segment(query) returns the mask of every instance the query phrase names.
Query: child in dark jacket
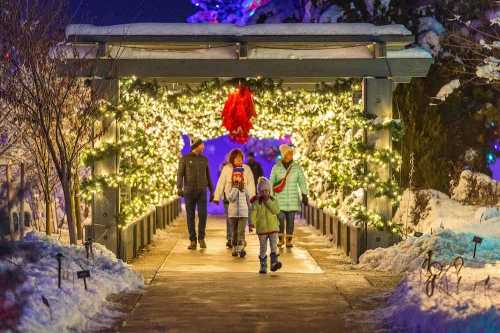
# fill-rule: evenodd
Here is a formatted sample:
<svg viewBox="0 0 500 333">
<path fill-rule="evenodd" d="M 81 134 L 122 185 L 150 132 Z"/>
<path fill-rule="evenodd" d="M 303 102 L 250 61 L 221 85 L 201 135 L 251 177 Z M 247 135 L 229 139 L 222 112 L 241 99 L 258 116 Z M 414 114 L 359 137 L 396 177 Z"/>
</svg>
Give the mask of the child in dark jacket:
<svg viewBox="0 0 500 333">
<path fill-rule="evenodd" d="M 279 222 L 277 216 L 280 210 L 277 200 L 270 195 L 271 191 L 271 186 L 269 181 L 264 177 L 260 177 L 257 186 L 258 195 L 252 199 L 252 203 L 251 218 L 255 225 L 259 239 L 260 247 L 259 261 L 260 259 L 260 269 L 259 273 L 263 274 L 267 273 L 267 243 L 269 242 L 271 250 L 270 256 L 271 260 L 271 271 L 276 271 L 282 267 L 282 263 L 278 261 L 278 247 L 277 247 L 279 227 Z"/>
</svg>

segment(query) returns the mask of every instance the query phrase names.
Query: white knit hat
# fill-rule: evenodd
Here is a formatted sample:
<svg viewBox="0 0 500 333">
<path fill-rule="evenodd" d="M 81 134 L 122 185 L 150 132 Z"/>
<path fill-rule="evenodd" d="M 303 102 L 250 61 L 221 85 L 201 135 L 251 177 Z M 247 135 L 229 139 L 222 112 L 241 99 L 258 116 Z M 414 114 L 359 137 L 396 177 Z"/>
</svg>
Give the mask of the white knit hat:
<svg viewBox="0 0 500 333">
<path fill-rule="evenodd" d="M 257 190 L 259 193 L 265 190 L 271 190 L 271 185 L 269 181 L 266 177 L 259 177 L 257 185 Z"/>
<path fill-rule="evenodd" d="M 284 157 L 288 151 L 292 151 L 293 153 L 293 148 L 287 144 L 282 144 L 279 146 L 279 150 L 280 152 L 282 157 Z"/>
</svg>

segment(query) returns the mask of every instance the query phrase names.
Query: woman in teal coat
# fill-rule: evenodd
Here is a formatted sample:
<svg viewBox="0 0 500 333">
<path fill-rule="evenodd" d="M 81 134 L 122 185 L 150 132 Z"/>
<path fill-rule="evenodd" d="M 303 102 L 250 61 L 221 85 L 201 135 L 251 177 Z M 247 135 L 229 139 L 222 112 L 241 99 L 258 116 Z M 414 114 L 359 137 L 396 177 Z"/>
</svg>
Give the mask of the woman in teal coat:
<svg viewBox="0 0 500 333">
<path fill-rule="evenodd" d="M 277 199 L 280 209 L 278 217 L 280 223 L 279 240 L 278 247 L 284 246 L 285 226 L 286 221 L 286 247 L 292 247 L 295 214 L 301 210 L 301 202 L 307 205 L 308 199 L 308 188 L 302 167 L 298 163 L 293 160 L 294 149 L 286 144 L 282 144 L 279 148 L 282 158 L 273 167 L 271 172 L 270 181 L 273 186 L 273 196 Z"/>
</svg>

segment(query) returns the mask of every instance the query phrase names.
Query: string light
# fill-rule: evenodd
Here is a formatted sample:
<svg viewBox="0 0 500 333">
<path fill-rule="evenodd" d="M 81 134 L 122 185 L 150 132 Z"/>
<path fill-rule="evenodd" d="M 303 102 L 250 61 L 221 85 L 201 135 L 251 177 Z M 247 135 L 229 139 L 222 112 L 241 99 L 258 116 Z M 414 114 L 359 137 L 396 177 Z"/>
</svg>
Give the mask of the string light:
<svg viewBox="0 0 500 333">
<path fill-rule="evenodd" d="M 229 92 L 234 90 L 238 82 L 250 86 L 253 93 L 257 116 L 250 134 L 257 138 L 280 138 L 290 135 L 310 186 L 312 199 L 321 208 L 338 209 L 342 196 L 360 188 L 370 189 L 375 196 L 385 196 L 397 203 L 399 199 L 399 186 L 393 179 L 385 180 L 374 170 L 384 170 L 388 165 L 397 169 L 401 164 L 401 158 L 398 153 L 389 149 L 378 149 L 365 143 L 366 132 L 387 129 L 394 135 L 401 134 L 401 125 L 396 121 L 374 119 L 363 112 L 363 106 L 359 103 L 353 103 L 353 91 L 360 90 L 360 82 L 346 80 L 331 86 L 319 85 L 312 91 L 286 89 L 278 82 L 268 79 L 244 79 L 234 82 L 208 81 L 196 89 L 189 88 L 173 91 L 165 87 L 131 78 L 120 81 L 120 104 L 115 106 L 108 103 L 102 104 L 103 112 L 115 115 L 120 125 L 120 140 L 116 143 L 104 143 L 84 153 L 84 161 L 87 165 L 110 154 L 118 153 L 120 157 L 120 168 L 117 174 L 99 175 L 82 184 L 82 197 L 89 199 L 107 186 L 119 187 L 121 192 L 120 224 L 129 224 L 163 201 L 174 198 L 176 194 L 176 175 L 178 162 L 183 143 L 181 134 L 208 139 L 226 134 L 222 127 L 221 112 Z M 381 216 L 367 210 L 363 205 L 357 204 L 350 207 L 354 215 L 372 225 L 381 228 L 385 226 Z"/>
</svg>

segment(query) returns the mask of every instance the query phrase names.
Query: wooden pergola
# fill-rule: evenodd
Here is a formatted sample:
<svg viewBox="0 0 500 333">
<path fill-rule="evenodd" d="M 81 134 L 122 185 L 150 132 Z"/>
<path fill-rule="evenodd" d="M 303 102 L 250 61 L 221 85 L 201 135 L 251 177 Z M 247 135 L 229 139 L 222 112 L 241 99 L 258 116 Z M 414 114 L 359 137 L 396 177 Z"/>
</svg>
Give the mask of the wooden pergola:
<svg viewBox="0 0 500 333">
<path fill-rule="evenodd" d="M 377 26 L 365 23 L 319 24 L 266 24 L 241 27 L 223 24 L 167 24 L 145 23 L 101 27 L 89 25 L 69 25 L 66 30 L 66 41 L 69 48 L 79 52 L 67 52 L 66 69 L 76 71 L 79 76 L 91 78 L 101 87 L 105 87 L 109 99 L 116 101 L 119 95 L 119 78 L 133 76 L 168 83 L 197 83 L 215 78 L 265 77 L 280 79 L 290 85 L 306 85 L 321 82 L 333 81 L 337 78 L 363 78 L 363 99 L 365 111 L 384 120 L 392 118 L 392 95 L 395 84 L 409 82 L 412 77 L 425 77 L 433 61 L 432 56 L 423 49 L 413 46 L 414 36 L 402 25 Z M 104 192 L 94 198 L 93 219 L 95 237 L 122 258 L 127 241 L 117 228 L 120 194 L 119 189 L 106 188 Z M 388 219 L 392 218 L 392 207 L 387 198 L 376 198 L 368 192 L 367 207 Z M 94 164 L 94 174 L 106 174 L 117 171 L 119 167 L 119 156 L 111 156 Z M 367 140 L 378 148 L 391 148 L 391 137 L 388 129 L 367 134 Z M 367 235 L 367 248 L 384 245 L 384 238 L 374 232 Z M 119 140 L 119 127 L 114 124 L 102 140 Z M 391 175 L 390 168 L 382 169 L 378 166 L 368 165 L 368 169 L 375 170 L 388 180 Z"/>
</svg>

